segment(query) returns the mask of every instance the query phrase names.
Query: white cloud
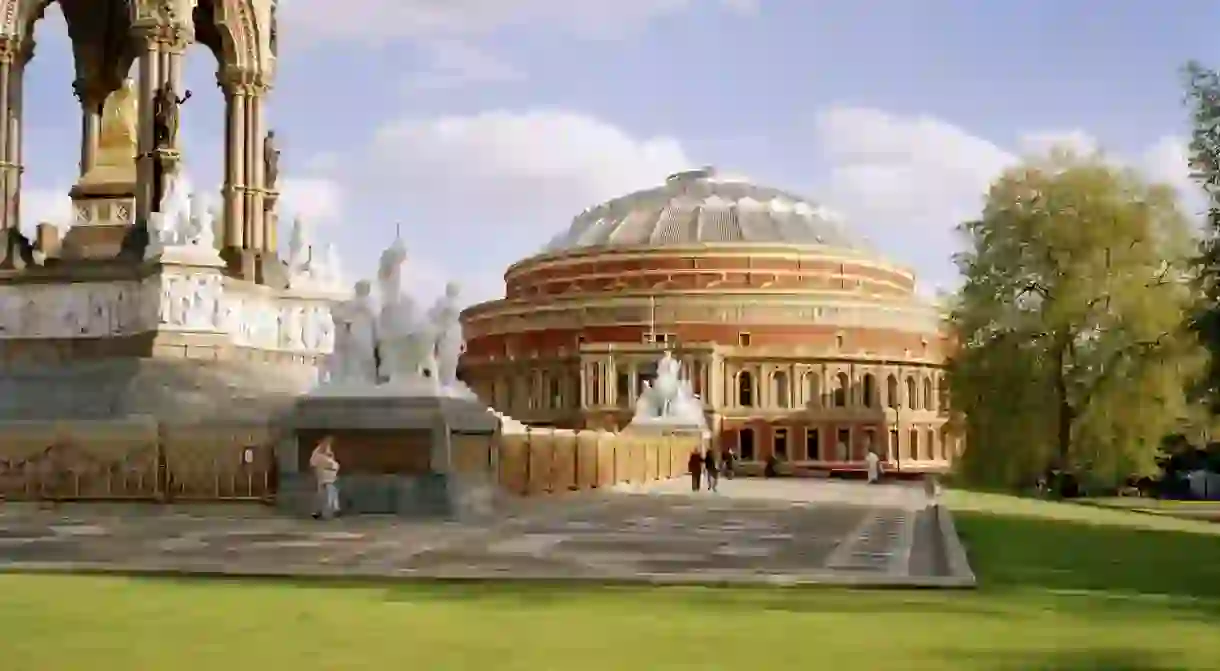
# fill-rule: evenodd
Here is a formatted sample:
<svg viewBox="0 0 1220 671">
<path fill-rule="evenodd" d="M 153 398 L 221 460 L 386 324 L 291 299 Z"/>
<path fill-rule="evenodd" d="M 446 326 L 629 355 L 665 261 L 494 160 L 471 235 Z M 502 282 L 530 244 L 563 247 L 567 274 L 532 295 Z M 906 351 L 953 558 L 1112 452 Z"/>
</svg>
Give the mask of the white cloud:
<svg viewBox="0 0 1220 671">
<path fill-rule="evenodd" d="M 678 141 L 669 137 L 641 138 L 595 117 L 564 110 L 494 111 L 478 115 L 402 120 L 382 127 L 368 148 L 335 164 L 362 167 L 332 172 L 354 209 L 376 203 L 376 209 L 354 215 L 382 226 L 384 233 L 370 235 L 358 255 L 364 268 L 372 268 L 380 251 L 393 237 L 392 223 L 403 222 L 403 235 L 412 256 L 409 282 L 417 287 L 412 293 L 437 293 L 447 277 L 462 279 L 467 299 L 474 301 L 495 297 L 503 290 L 502 273 L 508 265 L 538 251 L 548 239 L 566 228 L 572 216 L 586 207 L 633 190 L 658 185 L 668 174 L 692 166 Z"/>
<path fill-rule="evenodd" d="M 283 178 L 280 188 L 281 193 L 279 207 L 282 220 L 287 221 L 297 215 L 319 224 L 331 223 L 339 218 L 343 208 L 343 187 L 332 179 L 320 177 Z"/>
<path fill-rule="evenodd" d="M 1053 149 L 1067 149 L 1079 155 L 1088 155 L 1093 154 L 1100 150 L 1100 145 L 1097 139 L 1085 131 L 1077 129 L 1062 131 L 1044 131 L 1025 134 L 1019 139 L 1019 147 L 1024 154 L 1045 155 Z"/>
<path fill-rule="evenodd" d="M 614 2 L 601 2 L 561 0 L 345 0 L 341 4 L 330 0 L 297 0 L 284 4 L 282 19 L 295 25 L 286 35 L 297 35 L 308 41 L 332 40 L 371 41 L 377 42 L 402 38 L 482 35 L 508 26 L 541 25 L 595 38 L 613 36 L 659 17 L 697 6 L 719 6 L 740 12 L 757 3 L 740 0 L 618 0 Z"/>
<path fill-rule="evenodd" d="M 636 138 L 619 128 L 593 117 L 563 110 L 538 110 L 522 112 L 498 111 L 475 115 L 403 121 L 388 125 L 377 134 L 372 155 L 379 173 L 390 176 L 411 202 L 452 211 L 451 203 L 460 203 L 465 217 L 472 220 L 534 222 L 537 231 L 553 231 L 580 209 L 630 190 L 654 185 L 673 172 L 691 165 L 677 140 L 669 137 Z"/>
<path fill-rule="evenodd" d="M 954 232 L 955 226 L 979 214 L 989 184 L 1022 153 L 1033 153 L 1064 145 L 1086 154 L 1098 149 L 1099 143 L 1089 134 L 1079 130 L 1034 132 L 1023 135 L 1016 150 L 1009 150 L 947 122 L 927 116 L 908 117 L 865 108 L 835 107 L 823 112 L 817 119 L 815 143 L 829 167 L 829 175 L 820 190 L 831 204 L 845 213 L 851 225 L 873 240 L 881 250 L 891 252 L 919 272 L 924 289 L 953 286 L 958 278 L 947 257 L 961 246 Z M 1185 166 L 1185 146 L 1178 138 L 1165 137 L 1139 156 L 1122 158 L 1125 163 L 1144 170 L 1149 178 L 1175 185 L 1184 195 L 1184 207 L 1192 212 L 1191 187 Z"/>
<path fill-rule="evenodd" d="M 425 69 L 408 77 L 407 88 L 417 90 L 449 89 L 476 84 L 488 84 L 518 82 L 526 78 L 524 72 L 511 65 L 468 43 L 454 40 L 427 41 L 420 46 L 430 64 Z"/>
<path fill-rule="evenodd" d="M 65 232 L 73 221 L 73 207 L 69 194 L 69 187 L 55 188 L 23 188 L 21 194 L 21 214 L 22 228 L 31 235 L 38 223 L 52 223 Z"/>
</svg>

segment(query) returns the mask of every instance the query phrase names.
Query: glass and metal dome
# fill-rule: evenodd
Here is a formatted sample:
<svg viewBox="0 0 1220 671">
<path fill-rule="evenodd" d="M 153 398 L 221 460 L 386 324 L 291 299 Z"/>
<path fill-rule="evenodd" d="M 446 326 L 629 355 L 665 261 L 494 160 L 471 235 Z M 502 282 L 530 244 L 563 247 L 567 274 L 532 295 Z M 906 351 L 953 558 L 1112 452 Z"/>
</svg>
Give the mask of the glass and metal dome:
<svg viewBox="0 0 1220 671">
<path fill-rule="evenodd" d="M 555 238 L 543 249 L 544 253 L 558 253 L 593 247 L 681 246 L 707 243 L 821 245 L 864 252 L 873 250 L 864 240 L 849 233 L 840 219 L 828 210 L 799 196 L 739 179 L 720 177 L 712 167 L 672 174 L 661 187 L 639 191 L 607 201 L 576 216 L 568 230 Z"/>
</svg>

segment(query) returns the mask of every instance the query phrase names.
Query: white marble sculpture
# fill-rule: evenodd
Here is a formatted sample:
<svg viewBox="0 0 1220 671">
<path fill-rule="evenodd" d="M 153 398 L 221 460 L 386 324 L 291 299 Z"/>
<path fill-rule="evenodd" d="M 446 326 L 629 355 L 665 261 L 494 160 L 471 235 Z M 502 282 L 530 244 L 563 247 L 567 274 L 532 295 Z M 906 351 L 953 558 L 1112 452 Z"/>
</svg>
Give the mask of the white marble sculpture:
<svg viewBox="0 0 1220 671">
<path fill-rule="evenodd" d="M 436 337 L 437 378 L 442 390 L 447 390 L 456 395 L 475 396 L 456 376 L 461 355 L 465 353 L 466 347 L 460 320 L 460 307 L 459 303 L 460 287 L 456 282 L 449 282 L 446 286 L 444 295 L 438 300 L 428 315 Z"/>
<path fill-rule="evenodd" d="M 693 392 L 690 381 L 681 378 L 681 364 L 667 350 L 657 364 L 657 375 L 653 384 L 645 384 L 636 403 L 635 414 L 628 428 L 668 427 L 707 430 L 702 401 Z"/>
<path fill-rule="evenodd" d="M 353 297 L 332 308 L 332 316 L 335 329 L 333 351 L 329 359 L 324 381 L 333 388 L 366 388 L 377 384 L 376 341 L 376 318 L 370 295 L 371 287 L 368 281 L 356 282 Z"/>
<path fill-rule="evenodd" d="M 294 280 L 299 280 L 308 274 L 311 250 L 305 223 L 302 217 L 298 215 L 293 221 L 288 241 L 288 246 L 286 260 L 288 268 L 289 284 L 293 285 Z"/>
<path fill-rule="evenodd" d="M 182 233 L 190 226 L 191 204 L 188 179 L 180 169 L 166 173 L 164 180 L 164 188 L 157 212 L 150 213 L 148 219 L 148 228 L 149 242 L 146 248 L 146 258 L 155 258 L 161 256 L 167 247 L 179 246 Z"/>
<path fill-rule="evenodd" d="M 465 348 L 458 313 L 458 286 L 450 283 L 445 294 L 426 315 L 419 312 L 413 300 L 402 288 L 403 266 L 407 259 L 406 248 L 400 237 L 381 255 L 377 277 L 380 307 L 372 306 L 369 281 L 356 283 L 356 296 L 333 308 L 333 333 L 322 332 L 317 337 L 334 341 L 334 351 L 322 381 L 313 393 L 321 395 L 378 396 L 441 396 L 474 397 L 473 393 L 455 377 L 458 359 Z"/>
<path fill-rule="evenodd" d="M 332 245 L 319 245 L 314 243 L 310 228 L 302 217 L 298 216 L 294 220 L 289 239 L 286 259 L 289 287 L 293 289 L 339 293 L 343 284 L 336 251 Z"/>
<path fill-rule="evenodd" d="M 211 251 L 215 249 L 215 229 L 214 214 L 200 193 L 192 193 L 189 198 L 190 206 L 190 216 L 186 222 L 181 244 L 203 250 Z"/>
</svg>

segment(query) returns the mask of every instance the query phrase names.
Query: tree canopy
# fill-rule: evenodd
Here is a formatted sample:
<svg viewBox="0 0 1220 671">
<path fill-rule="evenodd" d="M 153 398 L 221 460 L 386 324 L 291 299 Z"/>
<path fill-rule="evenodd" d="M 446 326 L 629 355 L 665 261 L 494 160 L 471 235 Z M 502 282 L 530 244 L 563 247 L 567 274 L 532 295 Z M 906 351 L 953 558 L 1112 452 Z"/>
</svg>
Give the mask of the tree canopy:
<svg viewBox="0 0 1220 671">
<path fill-rule="evenodd" d="M 1184 70 L 1193 128 L 1189 151 L 1192 176 L 1203 188 L 1208 198 L 1208 207 L 1197 259 L 1197 303 L 1192 316 L 1192 326 L 1211 355 L 1206 374 L 1201 377 L 1194 392 L 1208 403 L 1213 413 L 1220 412 L 1220 74 L 1192 61 Z"/>
<path fill-rule="evenodd" d="M 1172 188 L 1146 183 L 1136 173 L 1110 165 L 1100 154 L 1084 157 L 1058 150 L 1005 171 L 990 188 L 981 218 L 959 226 L 967 249 L 955 259 L 964 280 L 950 317 L 958 349 L 950 364 L 949 376 L 954 410 L 964 412 L 968 449 L 960 464 L 963 475 L 977 482 L 1006 486 L 1027 484 L 1050 466 L 1083 471 L 1103 483 L 1115 483 L 1130 475 L 1152 471 L 1159 440 L 1189 411 L 1184 386 L 1205 360 L 1186 318 L 1193 301 L 1189 271 L 1195 247 L 1187 218 L 1180 211 Z"/>
</svg>

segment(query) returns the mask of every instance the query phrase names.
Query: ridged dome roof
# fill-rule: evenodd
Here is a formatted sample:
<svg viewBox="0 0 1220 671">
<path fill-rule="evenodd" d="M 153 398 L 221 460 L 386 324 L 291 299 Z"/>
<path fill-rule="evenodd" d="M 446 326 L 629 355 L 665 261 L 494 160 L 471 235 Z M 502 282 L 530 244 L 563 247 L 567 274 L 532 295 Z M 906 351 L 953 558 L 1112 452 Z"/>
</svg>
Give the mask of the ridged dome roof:
<svg viewBox="0 0 1220 671">
<path fill-rule="evenodd" d="M 860 251 L 871 251 L 867 243 L 849 233 L 838 218 L 821 206 L 790 193 L 740 180 L 718 177 L 714 168 L 706 168 L 672 174 L 662 186 L 633 193 L 613 199 L 579 214 L 566 232 L 553 239 L 543 250 L 547 254 L 600 246 L 675 246 L 706 243 L 721 243 L 823 245 Z"/>
</svg>

